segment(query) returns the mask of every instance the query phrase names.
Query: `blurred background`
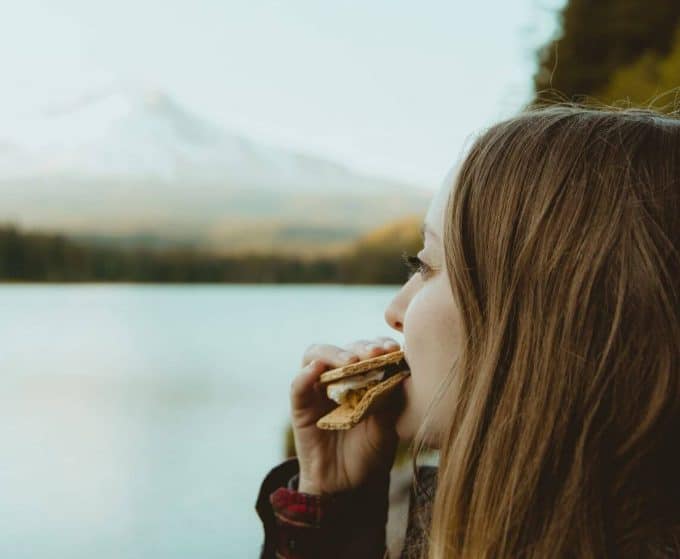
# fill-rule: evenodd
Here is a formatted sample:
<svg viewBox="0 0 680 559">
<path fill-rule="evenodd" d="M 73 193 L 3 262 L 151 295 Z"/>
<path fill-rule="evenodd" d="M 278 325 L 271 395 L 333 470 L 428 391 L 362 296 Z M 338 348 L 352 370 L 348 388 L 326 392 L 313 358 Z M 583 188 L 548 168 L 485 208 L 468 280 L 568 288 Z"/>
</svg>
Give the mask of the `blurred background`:
<svg viewBox="0 0 680 559">
<path fill-rule="evenodd" d="M 680 82 L 680 4 L 675 0 L 510 0 L 483 2 L 369 0 L 364 2 L 128 0 L 106 3 L 71 0 L 4 2 L 0 27 L 0 280 L 0 557 L 19 559 L 257 557 L 263 534 L 254 507 L 260 482 L 269 469 L 294 452 L 287 441 L 288 389 L 307 345 L 317 342 L 344 345 L 356 339 L 386 335 L 403 340 L 384 323 L 383 311 L 407 276 L 400 255 L 420 250 L 419 227 L 433 193 L 477 132 L 549 92 L 554 98 L 666 108 Z"/>
</svg>

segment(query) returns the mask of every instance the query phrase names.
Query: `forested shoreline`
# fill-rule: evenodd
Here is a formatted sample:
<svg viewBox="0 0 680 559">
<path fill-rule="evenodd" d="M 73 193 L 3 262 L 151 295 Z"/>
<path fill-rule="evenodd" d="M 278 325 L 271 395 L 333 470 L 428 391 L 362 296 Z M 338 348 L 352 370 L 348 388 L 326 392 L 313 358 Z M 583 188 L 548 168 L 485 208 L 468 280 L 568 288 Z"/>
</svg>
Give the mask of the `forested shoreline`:
<svg viewBox="0 0 680 559">
<path fill-rule="evenodd" d="M 420 247 L 419 233 L 414 221 L 391 226 L 358 241 L 344 253 L 336 256 L 320 257 L 303 257 L 273 254 L 238 254 L 222 256 L 189 249 L 171 249 L 160 251 L 145 249 L 101 248 L 78 243 L 63 235 L 31 232 L 25 232 L 14 226 L 0 226 L 0 281 L 29 282 L 128 282 L 151 283 L 331 283 L 354 284 L 399 284 L 406 280 L 407 272 L 402 260 L 402 252 L 416 253 Z M 396 234 L 395 228 L 399 229 L 401 234 Z"/>
</svg>

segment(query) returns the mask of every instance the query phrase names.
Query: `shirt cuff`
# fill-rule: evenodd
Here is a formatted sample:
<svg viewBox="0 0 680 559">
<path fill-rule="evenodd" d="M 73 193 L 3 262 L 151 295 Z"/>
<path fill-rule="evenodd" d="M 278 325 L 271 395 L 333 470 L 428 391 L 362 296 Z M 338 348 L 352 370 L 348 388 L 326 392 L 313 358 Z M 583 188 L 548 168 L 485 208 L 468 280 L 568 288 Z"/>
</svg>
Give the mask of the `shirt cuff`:
<svg viewBox="0 0 680 559">
<path fill-rule="evenodd" d="M 291 490 L 297 491 L 299 486 L 299 473 L 296 473 L 295 475 L 290 478 L 287 484 L 287 488 Z"/>
<path fill-rule="evenodd" d="M 292 526 L 300 528 L 323 528 L 323 518 L 340 507 L 340 511 L 347 500 L 351 500 L 351 495 L 345 494 L 328 494 L 320 495 L 298 492 L 299 482 L 299 471 L 289 479 L 285 487 L 281 487 L 274 491 L 269 497 L 278 526 Z"/>
<path fill-rule="evenodd" d="M 279 487 L 269 497 L 277 527 L 275 552 L 277 558 L 286 559 L 303 559 L 315 557 L 326 557 L 330 555 L 324 551 L 324 541 L 328 541 L 327 532 L 324 528 L 323 520 L 332 508 L 331 502 L 335 499 L 331 496 L 306 494 L 287 487 Z M 294 485 L 289 481 L 289 485 Z"/>
<path fill-rule="evenodd" d="M 302 528 L 321 528 L 324 514 L 332 498 L 321 495 L 313 495 L 299 492 L 293 489 L 285 488 L 281 487 L 270 495 L 270 502 L 276 518 L 279 525 L 287 525 Z"/>
</svg>

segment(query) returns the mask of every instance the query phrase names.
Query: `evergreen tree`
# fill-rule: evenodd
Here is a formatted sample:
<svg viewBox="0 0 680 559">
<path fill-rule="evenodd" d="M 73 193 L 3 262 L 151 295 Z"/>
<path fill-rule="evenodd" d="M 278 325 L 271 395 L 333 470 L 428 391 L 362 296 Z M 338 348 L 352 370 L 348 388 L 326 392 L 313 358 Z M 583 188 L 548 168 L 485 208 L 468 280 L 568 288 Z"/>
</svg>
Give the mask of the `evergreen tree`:
<svg viewBox="0 0 680 559">
<path fill-rule="evenodd" d="M 676 31 L 680 23 L 680 0 L 569 0 L 560 15 L 560 37 L 555 41 L 551 41 L 540 49 L 538 70 L 534 77 L 535 90 L 555 89 L 574 100 L 578 100 L 583 96 L 596 96 L 600 101 L 611 102 L 610 98 L 600 98 L 598 94 L 609 94 L 610 83 L 617 78 L 621 69 L 639 62 L 638 71 L 648 73 L 657 60 L 665 59 L 675 47 Z M 625 97 L 617 89 L 618 97 Z M 674 71 L 677 80 L 679 69 Z"/>
</svg>

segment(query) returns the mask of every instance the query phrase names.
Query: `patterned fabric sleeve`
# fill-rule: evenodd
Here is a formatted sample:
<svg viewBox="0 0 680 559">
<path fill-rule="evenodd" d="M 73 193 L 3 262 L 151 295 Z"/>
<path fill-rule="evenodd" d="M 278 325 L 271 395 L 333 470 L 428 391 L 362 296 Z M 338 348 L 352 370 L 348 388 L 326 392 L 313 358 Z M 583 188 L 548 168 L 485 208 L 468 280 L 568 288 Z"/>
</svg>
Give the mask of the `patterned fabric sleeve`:
<svg viewBox="0 0 680 559">
<path fill-rule="evenodd" d="M 323 519 L 329 508 L 333 506 L 332 499 L 329 497 L 305 494 L 287 487 L 282 487 L 270 494 L 270 501 L 277 525 L 276 552 L 276 558 L 295 559 L 303 559 L 307 557 L 321 557 L 323 553 L 323 541 L 321 537 L 324 530 L 324 524 Z"/>
<path fill-rule="evenodd" d="M 317 558 L 340 559 L 360 557 L 380 559 L 385 556 L 385 525 L 386 521 L 389 483 L 389 473 L 375 478 L 363 488 L 355 491 L 323 496 L 311 495 L 297 491 L 297 461 L 292 459 L 273 469 L 262 484 L 256 508 L 265 527 L 265 540 L 262 550 L 261 559 L 302 559 Z"/>
</svg>

